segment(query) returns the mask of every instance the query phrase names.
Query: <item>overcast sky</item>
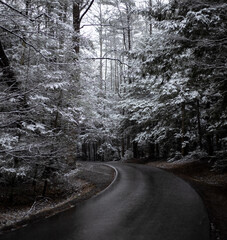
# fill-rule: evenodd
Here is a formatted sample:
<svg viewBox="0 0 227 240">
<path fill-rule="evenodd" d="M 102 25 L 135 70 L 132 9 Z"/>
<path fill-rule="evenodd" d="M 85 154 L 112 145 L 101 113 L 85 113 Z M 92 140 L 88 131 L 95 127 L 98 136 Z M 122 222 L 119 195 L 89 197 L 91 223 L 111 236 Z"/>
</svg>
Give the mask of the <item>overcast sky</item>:
<svg viewBox="0 0 227 240">
<path fill-rule="evenodd" d="M 93 26 L 84 26 L 81 31 L 82 35 L 83 35 L 91 40 L 97 40 L 98 36 L 98 34 L 95 30 L 95 27 Z M 98 5 L 94 4 L 84 19 L 83 18 L 82 26 L 84 25 L 88 25 L 92 23 L 94 23 L 92 15 L 94 11 L 94 10 L 97 6 Z M 142 7 L 146 6 L 147 3 L 148 5 L 149 0 L 135 0 L 137 6 L 141 6 Z M 168 3 L 170 1 L 168 0 L 158 0 L 161 1 L 164 3 Z M 157 0 L 153 0 L 153 3 L 157 2 L 155 1 Z"/>
</svg>

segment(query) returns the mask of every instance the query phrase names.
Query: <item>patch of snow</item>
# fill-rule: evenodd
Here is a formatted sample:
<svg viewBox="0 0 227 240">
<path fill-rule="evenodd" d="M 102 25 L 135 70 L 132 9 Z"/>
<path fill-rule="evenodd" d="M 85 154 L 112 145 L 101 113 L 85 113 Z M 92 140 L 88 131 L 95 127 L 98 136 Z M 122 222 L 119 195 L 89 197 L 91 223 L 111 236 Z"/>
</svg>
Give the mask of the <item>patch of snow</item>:
<svg viewBox="0 0 227 240">
<path fill-rule="evenodd" d="M 12 149 L 12 144 L 18 142 L 18 138 L 19 140 L 18 136 L 13 136 L 9 134 L 6 134 L 0 137 L 0 145 L 1 145 L 6 148 L 11 149 Z"/>
<path fill-rule="evenodd" d="M 42 131 L 40 130 L 45 130 L 45 125 L 40 123 L 30 124 L 28 124 L 24 122 L 21 124 L 27 129 L 33 131 L 38 130 Z"/>
<path fill-rule="evenodd" d="M 76 175 L 80 170 L 78 169 L 74 169 L 69 172 L 65 174 L 64 173 L 64 177 L 71 177 Z"/>
<path fill-rule="evenodd" d="M 47 101 L 50 99 L 41 95 L 37 95 L 37 93 L 35 96 L 31 96 L 30 99 L 33 100 L 38 100 Z"/>
<path fill-rule="evenodd" d="M 61 89 L 65 86 L 67 86 L 70 84 L 67 82 L 54 82 L 50 83 L 43 86 L 47 89 L 55 90 L 56 89 Z"/>
</svg>

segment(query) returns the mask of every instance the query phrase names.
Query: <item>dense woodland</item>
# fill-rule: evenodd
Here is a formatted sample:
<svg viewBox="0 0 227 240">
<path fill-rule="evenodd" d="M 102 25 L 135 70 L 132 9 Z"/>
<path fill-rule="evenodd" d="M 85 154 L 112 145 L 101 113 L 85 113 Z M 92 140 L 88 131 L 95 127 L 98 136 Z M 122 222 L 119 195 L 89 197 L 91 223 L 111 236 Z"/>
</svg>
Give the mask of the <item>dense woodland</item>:
<svg viewBox="0 0 227 240">
<path fill-rule="evenodd" d="M 31 182 L 35 188 L 37 182 L 45 182 L 43 192 L 47 184 L 60 176 L 62 172 L 78 160 L 101 161 L 136 159 L 173 161 L 185 158 L 194 158 L 210 162 L 214 170 L 227 170 L 227 68 L 226 64 L 227 22 L 227 5 L 224 0 L 173 0 L 169 2 L 159 0 L 14 0 L 0 0 L 0 185 L 11 186 L 25 182 Z"/>
</svg>

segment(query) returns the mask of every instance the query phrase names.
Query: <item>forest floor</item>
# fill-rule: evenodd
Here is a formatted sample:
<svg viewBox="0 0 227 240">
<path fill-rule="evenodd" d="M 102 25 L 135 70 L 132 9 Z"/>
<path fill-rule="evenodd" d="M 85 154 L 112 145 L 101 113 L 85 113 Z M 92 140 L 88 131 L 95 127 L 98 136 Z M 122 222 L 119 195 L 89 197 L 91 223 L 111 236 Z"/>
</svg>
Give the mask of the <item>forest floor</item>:
<svg viewBox="0 0 227 240">
<path fill-rule="evenodd" d="M 174 174 L 188 182 L 200 195 L 207 209 L 211 224 L 211 240 L 227 240 L 227 173 L 220 173 L 212 171 L 208 163 L 197 161 L 177 161 L 168 163 L 168 162 L 159 161 L 157 162 L 152 162 L 148 163 L 148 165 L 160 168 L 173 173 Z"/>
<path fill-rule="evenodd" d="M 45 197 L 32 195 L 33 190 L 29 192 L 30 186 L 23 185 L 16 188 L 14 190 L 15 195 L 14 204 L 6 204 L 8 203 L 0 200 L 0 234 L 5 232 L 25 226 L 30 223 L 51 216 L 75 206 L 80 202 L 92 197 L 107 187 L 112 181 L 114 177 L 114 170 L 108 166 L 83 162 L 82 164 L 81 162 L 76 164 L 75 169 L 68 172 L 65 177 L 68 184 L 49 186 L 45 195 Z M 0 187 L 1 196 L 4 192 L 4 188 Z M 43 190 L 37 186 L 36 192 Z"/>
</svg>

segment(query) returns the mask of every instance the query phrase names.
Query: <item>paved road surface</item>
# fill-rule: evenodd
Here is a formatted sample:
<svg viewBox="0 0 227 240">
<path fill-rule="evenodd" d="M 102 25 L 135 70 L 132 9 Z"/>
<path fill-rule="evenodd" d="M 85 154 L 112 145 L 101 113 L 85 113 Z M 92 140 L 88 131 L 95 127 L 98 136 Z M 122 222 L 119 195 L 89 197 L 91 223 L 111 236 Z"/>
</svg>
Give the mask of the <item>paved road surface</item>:
<svg viewBox="0 0 227 240">
<path fill-rule="evenodd" d="M 83 203 L 77 209 L 72 209 L 24 228 L 5 235 L 0 236 L 0 239 L 7 240 L 209 240 L 209 223 L 206 211 L 200 198 L 192 188 L 186 183 L 173 175 L 152 167 L 137 165 L 112 164 L 118 171 L 118 175 L 114 183 L 105 191 L 101 194 Z"/>
</svg>

